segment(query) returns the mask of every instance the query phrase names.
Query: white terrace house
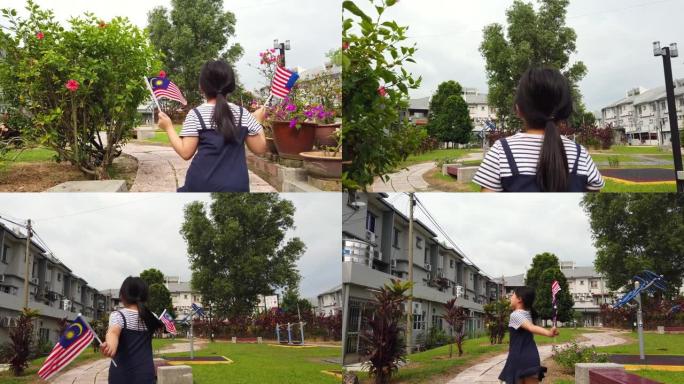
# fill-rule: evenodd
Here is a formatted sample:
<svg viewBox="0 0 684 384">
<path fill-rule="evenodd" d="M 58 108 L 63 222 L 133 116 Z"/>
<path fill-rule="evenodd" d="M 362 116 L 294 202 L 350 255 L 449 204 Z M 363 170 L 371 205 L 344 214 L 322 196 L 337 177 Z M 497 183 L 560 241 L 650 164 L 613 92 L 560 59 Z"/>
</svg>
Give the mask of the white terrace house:
<svg viewBox="0 0 684 384">
<path fill-rule="evenodd" d="M 343 350 L 345 364 L 357 362 L 362 357 L 358 354 L 361 344 L 360 333 L 364 331 L 364 325 L 373 315 L 373 293 L 392 279 L 408 279 L 408 218 L 386 200 L 386 194 L 359 194 L 353 202 L 345 192 L 343 200 L 343 217 L 347 218 L 343 225 L 343 281 L 341 292 L 344 305 L 343 330 Z M 443 319 L 444 305 L 449 299 L 458 298 L 457 304 L 466 308 L 470 316 L 467 325 L 468 335 L 474 335 L 484 332 L 483 305 L 498 298 L 500 287 L 456 250 L 439 243 L 434 232 L 419 220 L 414 220 L 414 250 L 413 279 L 414 283 L 413 318 L 413 344 L 418 347 L 424 345 L 426 337 L 433 327 L 448 332 L 448 325 Z"/>
<path fill-rule="evenodd" d="M 671 145 L 671 135 L 665 87 L 661 86 L 652 89 L 636 88 L 629 91 L 626 97 L 602 109 L 602 120 L 604 124 L 611 124 L 616 132 L 616 138 L 621 141 L 625 141 L 631 145 Z M 684 79 L 677 79 L 675 93 L 678 122 L 680 131 L 684 126 Z"/>
<path fill-rule="evenodd" d="M 65 318 L 72 320 L 81 312 L 88 320 L 103 315 L 106 308 L 98 291 L 88 285 L 85 280 L 75 275 L 72 270 L 38 244 L 32 241 L 30 247 L 29 272 L 29 307 L 41 313 L 35 325 L 39 340 L 48 343 L 56 343 L 59 337 L 59 321 Z M 26 234 L 17 229 L 10 229 L 0 223 L 0 345 L 8 340 L 10 329 L 16 325 L 23 306 L 25 270 Z"/>
</svg>

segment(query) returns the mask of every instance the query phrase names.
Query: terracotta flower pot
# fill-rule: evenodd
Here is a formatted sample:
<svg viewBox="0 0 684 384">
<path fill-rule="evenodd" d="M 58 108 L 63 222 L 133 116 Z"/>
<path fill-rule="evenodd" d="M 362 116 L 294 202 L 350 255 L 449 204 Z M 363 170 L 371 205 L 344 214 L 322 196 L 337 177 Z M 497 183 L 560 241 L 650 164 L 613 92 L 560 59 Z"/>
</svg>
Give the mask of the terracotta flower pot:
<svg viewBox="0 0 684 384">
<path fill-rule="evenodd" d="M 337 141 L 334 134 L 337 129 L 341 127 L 341 123 L 337 123 L 333 124 L 317 125 L 316 129 L 315 140 L 317 147 L 333 147 L 337 145 Z"/>
<path fill-rule="evenodd" d="M 305 159 L 304 164 L 304 168 L 308 171 L 311 176 L 319 178 L 330 179 L 340 179 L 342 174 L 342 163 L 343 161 L 341 153 L 334 155 L 321 151 L 314 151 L 312 152 L 302 152 L 301 156 Z"/>
<path fill-rule="evenodd" d="M 289 122 L 283 121 L 275 121 L 272 123 L 273 133 L 273 139 L 279 155 L 284 158 L 300 160 L 303 159 L 300 153 L 310 151 L 313 147 L 315 139 L 315 124 L 303 123 L 299 130 L 290 127 Z"/>
</svg>

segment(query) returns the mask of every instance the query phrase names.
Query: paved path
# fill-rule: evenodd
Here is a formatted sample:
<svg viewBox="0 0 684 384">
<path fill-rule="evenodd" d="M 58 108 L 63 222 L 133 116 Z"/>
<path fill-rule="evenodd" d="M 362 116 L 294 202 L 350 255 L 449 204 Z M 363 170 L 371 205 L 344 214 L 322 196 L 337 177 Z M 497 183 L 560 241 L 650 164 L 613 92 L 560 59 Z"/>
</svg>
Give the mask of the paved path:
<svg viewBox="0 0 684 384">
<path fill-rule="evenodd" d="M 413 192 L 430 191 L 430 186 L 424 179 L 424 174 L 437 167 L 435 162 L 428 162 L 409 166 L 396 173 L 390 174 L 387 183 L 378 177 L 371 187 L 371 192 Z M 484 153 L 479 152 L 470 153 L 466 156 L 458 159 L 460 161 L 466 161 L 483 160 Z"/>
<path fill-rule="evenodd" d="M 504 353 L 488 359 L 479 364 L 469 367 L 451 380 L 446 384 L 480 383 L 493 384 L 499 384 L 498 376 L 503 369 L 508 354 Z M 614 334 L 609 332 L 602 332 L 598 333 L 586 333 L 581 335 L 588 340 L 580 342 L 579 345 L 589 346 L 593 345 L 598 347 L 616 345 L 625 343 L 625 340 Z M 538 346 L 541 362 L 552 356 L 552 345 Z"/>
<path fill-rule="evenodd" d="M 53 384 L 108 384 L 108 372 L 110 364 L 110 359 L 101 359 L 91 362 L 67 370 L 49 381 Z M 189 342 L 176 343 L 162 349 L 161 352 L 170 353 L 189 352 Z M 195 349 L 201 349 L 206 345 L 206 341 L 195 341 Z"/>
<path fill-rule="evenodd" d="M 185 176 L 190 163 L 180 158 L 171 147 L 165 146 L 148 145 L 132 142 L 124 145 L 123 152 L 138 159 L 138 169 L 135 181 L 131 188 L 131 192 L 175 192 L 179 186 L 183 186 L 185 182 Z M 250 171 L 249 173 L 250 181 L 250 188 L 251 192 L 277 192 L 277 190 L 265 181 Z"/>
</svg>

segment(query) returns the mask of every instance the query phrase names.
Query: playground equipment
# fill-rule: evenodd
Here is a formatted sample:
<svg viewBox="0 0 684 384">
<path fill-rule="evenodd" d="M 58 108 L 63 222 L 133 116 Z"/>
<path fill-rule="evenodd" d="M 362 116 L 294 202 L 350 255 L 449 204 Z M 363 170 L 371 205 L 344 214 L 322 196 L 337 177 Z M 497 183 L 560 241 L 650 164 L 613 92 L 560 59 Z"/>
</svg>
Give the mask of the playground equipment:
<svg viewBox="0 0 684 384">
<path fill-rule="evenodd" d="M 645 360 L 643 326 L 643 320 L 641 294 L 644 293 L 651 295 L 651 296 L 658 291 L 665 291 L 667 286 L 662 275 L 658 275 L 651 271 L 646 270 L 633 278 L 635 288 L 627 293 L 615 303 L 613 307 L 617 309 L 622 307 L 634 300 L 637 305 L 637 327 L 639 343 L 640 356 L 640 360 Z"/>
<path fill-rule="evenodd" d="M 286 344 L 287 345 L 304 345 L 305 343 L 304 331 L 304 327 L 306 323 L 300 321 L 299 323 L 294 323 L 280 324 L 276 324 L 276 336 L 278 344 L 282 345 Z M 293 326 L 299 324 L 299 326 L 300 340 L 293 340 L 292 333 Z M 287 328 L 287 341 L 281 339 L 281 328 Z"/>
</svg>

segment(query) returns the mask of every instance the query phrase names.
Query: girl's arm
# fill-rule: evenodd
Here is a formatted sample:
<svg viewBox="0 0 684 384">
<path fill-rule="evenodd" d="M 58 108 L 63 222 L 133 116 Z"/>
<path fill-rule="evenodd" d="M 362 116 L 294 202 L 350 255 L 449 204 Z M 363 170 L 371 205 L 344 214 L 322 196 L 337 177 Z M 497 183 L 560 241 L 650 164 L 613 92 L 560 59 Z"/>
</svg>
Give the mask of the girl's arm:
<svg viewBox="0 0 684 384">
<path fill-rule="evenodd" d="M 543 336 L 552 337 L 557 336 L 559 333 L 556 327 L 552 327 L 551 329 L 547 329 L 539 326 L 534 325 L 531 321 L 526 321 L 520 326 L 524 329 L 534 334 Z"/>
<path fill-rule="evenodd" d="M 180 137 L 174 129 L 171 119 L 164 113 L 160 111 L 158 124 L 160 128 L 165 130 L 169 138 L 170 143 L 178 155 L 185 160 L 189 160 L 193 157 L 197 150 L 199 139 L 198 137 Z"/>
<path fill-rule="evenodd" d="M 116 354 L 117 349 L 121 332 L 121 328 L 117 325 L 109 326 L 105 339 L 105 341 L 100 347 L 103 355 L 107 357 L 113 358 Z"/>
<path fill-rule="evenodd" d="M 245 140 L 247 146 L 251 152 L 257 155 L 261 155 L 267 152 L 267 147 L 265 135 L 263 129 L 256 135 L 248 135 Z M 263 106 L 258 109 L 251 114 L 258 123 L 263 125 L 266 118 L 266 110 Z"/>
</svg>

